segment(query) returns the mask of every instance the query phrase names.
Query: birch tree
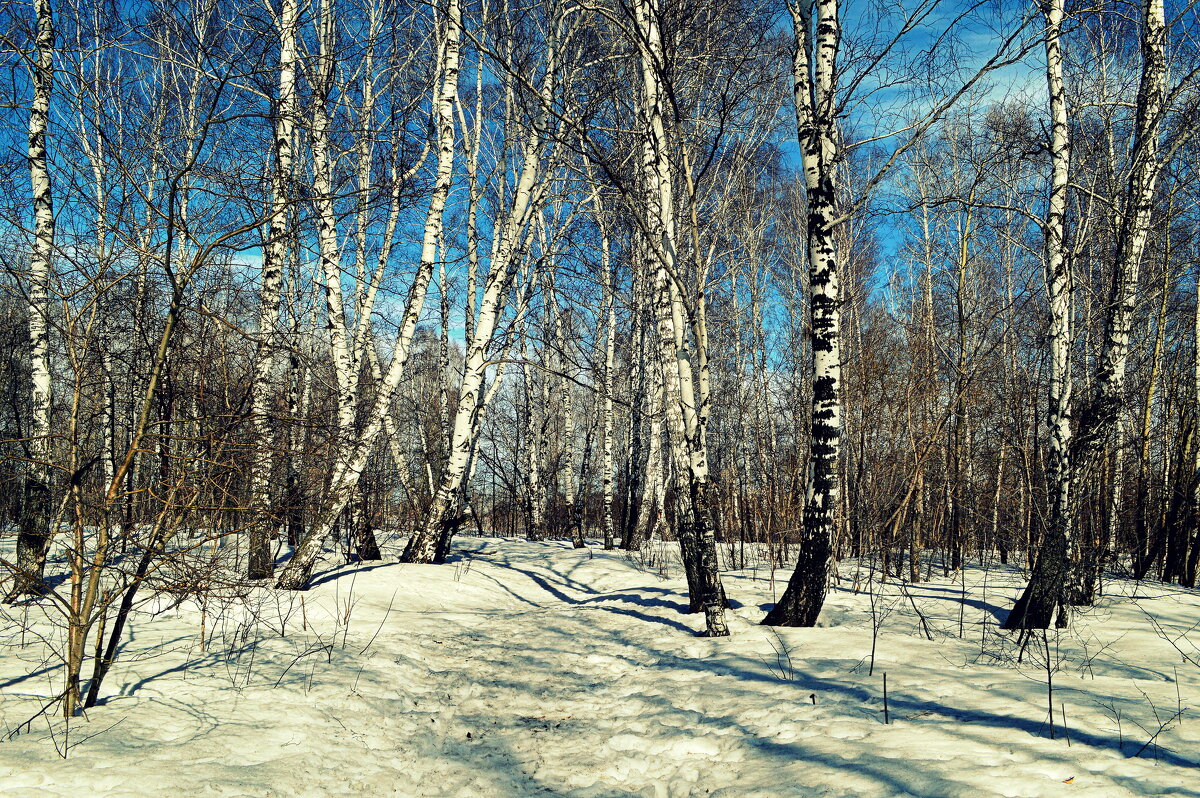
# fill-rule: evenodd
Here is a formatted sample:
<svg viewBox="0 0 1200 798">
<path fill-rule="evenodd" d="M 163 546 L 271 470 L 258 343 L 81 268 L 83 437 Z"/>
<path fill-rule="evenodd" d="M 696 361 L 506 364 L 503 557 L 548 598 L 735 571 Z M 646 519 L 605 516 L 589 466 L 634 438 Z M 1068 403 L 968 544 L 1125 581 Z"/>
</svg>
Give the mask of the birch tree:
<svg viewBox="0 0 1200 798">
<path fill-rule="evenodd" d="M 1166 23 L 1162 0 L 1144 0 L 1140 38 L 1141 61 L 1128 180 L 1122 204 L 1105 326 L 1104 341 L 1091 399 L 1078 410 L 1078 427 L 1072 441 L 1068 424 L 1058 414 L 1070 415 L 1069 364 L 1058 362 L 1052 377 L 1052 422 L 1057 421 L 1060 427 L 1051 429 L 1053 495 L 1051 524 L 1030 581 L 1004 625 L 1011 629 L 1047 628 L 1053 621 L 1066 626 L 1068 603 L 1080 598 L 1078 581 L 1068 558 L 1072 491 L 1091 470 L 1104 441 L 1116 426 L 1123 405 L 1129 349 L 1142 258 L 1149 236 L 1156 184 L 1164 164 L 1159 152 L 1167 90 Z M 1048 79 L 1052 102 L 1062 91 L 1061 54 L 1057 47 L 1062 11 L 1051 6 L 1047 13 L 1048 30 L 1047 47 Z M 1052 198 L 1046 229 L 1047 246 L 1061 246 L 1061 220 L 1064 188 L 1059 189 L 1059 170 L 1067 167 L 1056 160 L 1068 156 L 1064 152 L 1056 158 Z M 1051 297 L 1055 337 L 1053 359 L 1065 357 L 1059 337 L 1071 331 L 1058 317 L 1069 298 L 1056 296 L 1055 290 L 1069 292 L 1065 274 L 1055 283 L 1053 273 L 1047 272 L 1053 286 Z M 1065 148 L 1065 120 L 1059 121 L 1065 107 L 1052 106 L 1053 144 Z M 1047 269 L 1051 269 L 1051 251 L 1047 248 Z M 1060 484 L 1068 473 L 1071 485 Z"/>
<path fill-rule="evenodd" d="M 266 243 L 263 252 L 263 265 L 259 301 L 258 328 L 259 340 L 255 349 L 251 393 L 252 412 L 258 441 L 251 472 L 251 502 L 252 524 L 249 536 L 248 576 L 252 579 L 268 578 L 273 574 L 269 524 L 271 452 L 266 444 L 271 438 L 272 424 L 269 416 L 270 378 L 274 356 L 284 267 L 287 256 L 290 195 L 293 165 L 293 144 L 297 104 L 296 83 L 297 35 L 299 24 L 298 0 L 282 0 L 279 22 L 279 75 L 273 138 L 274 160 L 271 182 L 271 214 Z"/>
<path fill-rule="evenodd" d="M 810 434 L 810 459 L 802 522 L 803 533 L 798 563 L 784 594 L 762 622 L 769 625 L 814 626 L 824 599 L 840 493 L 841 381 L 839 259 L 836 236 L 837 204 L 836 161 L 838 150 L 836 123 L 836 60 L 841 33 L 837 0 L 803 2 L 790 6 L 794 35 L 793 68 L 795 112 L 807 205 L 807 216 L 812 358 L 812 404 Z"/>
<path fill-rule="evenodd" d="M 808 626 L 815 625 L 825 596 L 842 489 L 840 471 L 842 424 L 841 279 L 847 253 L 839 252 L 841 230 L 912 147 L 922 140 L 925 133 L 988 74 L 1019 59 L 1030 46 L 1024 35 L 1029 21 L 1023 17 L 1013 21 L 990 55 L 962 81 L 935 88 L 929 109 L 898 131 L 884 132 L 866 141 L 904 137 L 869 175 L 854 183 L 855 197 L 838 181 L 837 165 L 845 158 L 845 143 L 837 122 L 850 105 L 861 102 L 864 81 L 942 7 L 935 1 L 904 9 L 893 36 L 877 48 L 857 53 L 855 72 L 838 63 L 840 44 L 845 35 L 838 0 L 802 0 L 789 6 L 793 31 L 792 70 L 795 113 L 805 194 L 809 291 L 810 342 L 812 352 L 808 474 L 804 500 L 800 555 L 786 591 L 762 623 L 770 625 Z"/>
<path fill-rule="evenodd" d="M 614 491 L 614 375 L 616 340 L 617 333 L 614 277 L 610 259 L 610 237 L 599 190 L 593 184 L 592 193 L 592 203 L 601 238 L 600 264 L 602 287 L 601 307 L 603 312 L 604 352 L 601 363 L 602 383 L 601 414 L 602 436 L 602 525 L 605 550 L 614 548 L 615 528 L 613 513 Z"/>
<path fill-rule="evenodd" d="M 29 112 L 27 145 L 34 216 L 33 243 L 29 266 L 28 317 L 31 406 L 29 460 L 24 488 L 24 500 L 17 543 L 15 583 L 9 600 L 40 593 L 48 547 L 53 534 L 51 526 L 51 416 L 52 404 L 49 333 L 50 315 L 50 280 L 55 232 L 55 219 L 47 150 L 47 134 L 54 77 L 55 25 L 50 0 L 34 0 L 34 49 L 29 58 L 32 76 L 33 94 Z"/>
<path fill-rule="evenodd" d="M 696 337 L 692 343 L 700 344 L 698 331 L 685 328 L 685 309 L 676 235 L 672 169 L 666 152 L 669 146 L 663 108 L 664 98 L 660 75 L 666 64 L 659 21 L 661 10 L 656 0 L 640 0 L 635 10 L 641 60 L 642 86 L 647 129 L 643 152 L 643 178 L 646 189 L 647 236 L 654 252 L 653 271 L 654 308 L 657 324 L 669 442 L 675 482 L 676 525 L 694 609 L 704 609 L 708 636 L 729 635 L 724 615 L 726 601 L 719 575 L 710 503 L 707 452 L 703 436 L 701 399 L 696 395 L 692 348 L 688 340 L 689 331 Z"/>
</svg>

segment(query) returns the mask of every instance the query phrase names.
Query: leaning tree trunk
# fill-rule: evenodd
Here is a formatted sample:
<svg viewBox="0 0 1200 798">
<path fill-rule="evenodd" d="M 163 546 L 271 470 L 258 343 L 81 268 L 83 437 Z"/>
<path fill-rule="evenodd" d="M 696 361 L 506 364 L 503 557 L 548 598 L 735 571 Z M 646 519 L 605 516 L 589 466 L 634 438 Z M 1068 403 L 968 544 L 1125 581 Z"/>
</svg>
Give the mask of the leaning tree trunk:
<svg viewBox="0 0 1200 798">
<path fill-rule="evenodd" d="M 1046 455 L 1050 496 L 1050 511 L 1046 530 L 1029 585 L 1003 624 L 1004 629 L 1048 628 L 1057 609 L 1066 608 L 1065 593 L 1073 518 L 1071 456 L 1071 408 L 1072 284 L 1070 266 L 1065 255 L 1065 218 L 1067 203 L 1070 147 L 1061 40 L 1064 0 L 1048 0 L 1045 12 L 1046 23 L 1045 42 L 1047 82 L 1051 115 L 1051 154 L 1052 169 L 1050 195 L 1044 223 L 1045 277 L 1050 309 L 1050 377 L 1047 424 L 1049 435 Z"/>
<path fill-rule="evenodd" d="M 1121 226 L 1118 232 L 1117 255 L 1106 321 L 1105 338 L 1093 396 L 1079 414 L 1079 424 L 1072 452 L 1074 472 L 1081 478 L 1091 469 L 1105 439 L 1112 431 L 1124 402 L 1126 368 L 1142 257 L 1149 236 L 1156 181 L 1163 167 L 1158 153 L 1166 86 L 1165 24 L 1162 0 L 1146 0 L 1141 46 L 1143 63 L 1138 95 L 1131 165 Z"/>
<path fill-rule="evenodd" d="M 319 43 L 314 91 L 315 97 L 312 127 L 313 192 L 315 196 L 319 261 L 324 284 L 326 319 L 329 332 L 330 356 L 335 371 L 337 431 L 334 476 L 345 474 L 361 435 L 356 427 L 357 389 L 361 363 L 358 342 L 363 339 L 350 327 L 342 285 L 343 270 L 334 189 L 333 129 L 329 106 L 337 77 L 335 48 L 336 24 L 333 0 L 324 0 L 316 21 Z M 344 518 L 349 546 L 368 556 L 378 552 L 371 533 L 360 522 L 361 503 L 355 500 L 355 486 L 351 484 L 345 504 L 349 507 Z M 365 233 L 360 237 L 357 258 L 355 303 L 362 319 L 365 294 L 365 259 L 361 256 Z M 363 157 L 360 148 L 359 191 L 370 178 L 369 157 Z M 361 103 L 363 118 L 369 118 L 373 101 L 370 89 L 365 87 Z M 369 56 L 364 66 L 364 85 L 370 87 L 372 60 Z M 359 213 L 360 229 L 365 230 L 364 212 Z M 361 125 L 365 139 L 370 122 Z M 369 143 L 359 145 L 369 149 Z"/>
<path fill-rule="evenodd" d="M 47 131 L 52 87 L 55 34 L 50 0 L 35 0 L 36 30 L 36 53 L 33 65 L 33 97 L 30 109 L 27 147 L 34 211 L 34 239 L 30 267 L 28 318 L 31 372 L 31 401 L 29 439 L 29 457 L 16 550 L 16 578 L 9 600 L 44 591 L 43 577 L 48 546 L 52 535 L 50 511 L 50 482 L 51 386 L 48 330 L 50 266 L 55 234 L 55 221 L 47 152 Z"/>
<path fill-rule="evenodd" d="M 795 44 L 793 64 L 795 107 L 808 207 L 807 219 L 813 365 L 809 471 L 803 513 L 802 541 L 797 566 L 783 595 L 762 623 L 769 625 L 814 626 L 825 598 L 840 489 L 841 390 L 839 256 L 836 246 L 836 196 L 835 63 L 839 34 L 837 0 L 816 0 L 813 5 L 805 4 L 792 9 Z M 814 4 L 818 19 L 814 33 L 813 24 Z"/>
<path fill-rule="evenodd" d="M 356 435 L 352 445 L 347 445 L 335 466 L 325 507 L 296 550 L 275 586 L 282 589 L 302 589 L 307 585 L 317 558 L 338 517 L 351 498 L 368 459 L 375 439 L 383 428 L 394 392 L 403 375 L 436 259 L 436 247 L 443 225 L 443 215 L 451 187 L 454 152 L 453 110 L 456 103 L 462 18 L 460 0 L 451 0 L 446 10 L 446 37 L 441 58 L 442 81 L 435 106 L 438 147 L 436 178 L 426 219 L 418 268 L 405 305 L 405 309 L 389 367 L 380 383 L 364 429 Z"/>
<path fill-rule="evenodd" d="M 313 185 L 319 265 L 324 289 L 326 319 L 329 335 L 329 352 L 336 380 L 337 449 L 339 458 L 335 468 L 341 468 L 353 442 L 355 415 L 356 371 L 354 367 L 342 286 L 342 268 L 334 190 L 333 132 L 329 106 L 336 78 L 334 0 L 322 0 L 316 22 L 319 45 L 313 82 L 312 140 Z"/>
<path fill-rule="evenodd" d="M 541 151 L 547 125 L 549 101 L 552 94 L 555 68 L 555 55 L 552 42 L 541 93 L 541 105 L 523 149 L 521 168 L 511 205 L 504 221 L 499 227 L 497 242 L 485 283 L 473 338 L 468 342 L 463 377 L 459 390 L 459 399 L 452 427 L 450 451 L 424 524 L 415 531 L 402 554 L 401 561 L 411 563 L 432 563 L 438 551 L 448 551 L 448 538 L 453 521 L 451 513 L 469 463 L 473 437 L 479 431 L 478 418 L 483 408 L 479 397 L 488 363 L 487 351 L 506 303 L 506 298 L 522 255 L 524 233 L 540 200 L 543 186 L 540 181 Z"/>
</svg>

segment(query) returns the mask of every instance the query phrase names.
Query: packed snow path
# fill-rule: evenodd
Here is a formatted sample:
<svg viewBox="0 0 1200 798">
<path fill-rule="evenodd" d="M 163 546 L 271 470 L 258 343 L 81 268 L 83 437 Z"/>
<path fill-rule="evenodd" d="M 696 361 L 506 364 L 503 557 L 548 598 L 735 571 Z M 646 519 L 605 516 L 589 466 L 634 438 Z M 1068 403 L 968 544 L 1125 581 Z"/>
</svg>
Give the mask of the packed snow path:
<svg viewBox="0 0 1200 798">
<path fill-rule="evenodd" d="M 328 570 L 306 594 L 258 590 L 247 599 L 157 604 L 157 615 L 138 617 L 108 684 L 105 703 L 69 729 L 42 719 L 0 748 L 0 794 L 7 796 L 325 796 L 670 796 L 1086 796 L 1200 794 L 1200 720 L 1186 706 L 1200 703 L 1200 668 L 1180 655 L 1192 641 L 1166 642 L 1200 620 L 1200 596 L 1166 585 L 1129 585 L 1050 640 L 1057 739 L 1049 739 L 1045 649 L 1040 637 L 1018 666 L 1014 642 L 996 633 L 996 619 L 1010 604 L 1021 577 L 1008 570 L 970 570 L 964 587 L 952 579 L 867 590 L 867 572 L 843 562 L 841 586 L 832 591 L 819 628 L 770 630 L 757 624 L 773 595 L 769 571 L 726 571 L 733 637 L 713 640 L 696 636 L 703 617 L 687 615 L 681 574 L 661 547 L 633 562 L 623 552 L 577 551 L 564 544 L 465 538 L 453 563 L 440 566 L 372 564 Z M 0 723 L 7 734 L 36 708 L 35 699 L 59 689 L 39 645 L 28 634 L 22 647 L 9 634 L 0 653 Z M 4 618 L 54 632 L 30 609 Z M 882 673 L 887 672 L 891 725 L 883 724 Z M 873 675 L 869 673 L 873 620 L 878 627 Z"/>
</svg>

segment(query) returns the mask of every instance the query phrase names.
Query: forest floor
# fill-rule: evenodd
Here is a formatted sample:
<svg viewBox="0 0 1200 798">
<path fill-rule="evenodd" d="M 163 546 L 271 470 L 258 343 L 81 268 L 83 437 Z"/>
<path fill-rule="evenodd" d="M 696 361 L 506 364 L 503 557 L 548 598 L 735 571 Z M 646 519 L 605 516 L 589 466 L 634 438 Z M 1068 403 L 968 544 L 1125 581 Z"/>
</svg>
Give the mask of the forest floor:
<svg viewBox="0 0 1200 798">
<path fill-rule="evenodd" d="M 997 566 L 908 586 L 868 581 L 867 563 L 843 562 L 817 629 L 771 629 L 757 625 L 788 573 L 749 568 L 725 571 L 732 637 L 700 638 L 703 616 L 686 614 L 686 590 L 672 547 L 657 545 L 638 557 L 548 542 L 459 538 L 453 563 L 437 566 L 370 564 L 327 569 L 304 594 L 255 588 L 247 595 L 177 603 L 162 595 L 139 608 L 99 705 L 69 725 L 43 717 L 22 725 L 59 686 L 62 675 L 45 653 L 61 634 L 34 604 L 0 614 L 0 735 L 0 778 L 2 796 L 622 796 L 1041 796 L 1200 795 L 1200 593 L 1162 584 L 1108 582 L 1106 597 L 1065 629 L 1029 643 L 1018 663 L 1016 640 L 996 630 L 1023 581 L 1018 572 Z M 1055 712 L 1053 738 L 1046 714 L 1049 694 Z M 885 724 L 883 690 L 886 672 L 890 724 Z"/>
</svg>

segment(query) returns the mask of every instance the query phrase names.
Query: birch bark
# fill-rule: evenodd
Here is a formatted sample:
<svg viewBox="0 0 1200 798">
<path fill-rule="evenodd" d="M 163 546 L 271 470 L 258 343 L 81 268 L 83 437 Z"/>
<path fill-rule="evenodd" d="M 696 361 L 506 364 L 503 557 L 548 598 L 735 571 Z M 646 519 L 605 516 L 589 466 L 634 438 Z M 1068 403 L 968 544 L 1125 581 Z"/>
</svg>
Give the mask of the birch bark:
<svg viewBox="0 0 1200 798">
<path fill-rule="evenodd" d="M 664 390 L 661 363 L 646 362 L 643 366 L 643 373 L 648 372 L 649 390 L 646 396 L 645 424 L 649 428 L 645 459 L 640 482 L 640 491 L 628 549 L 638 551 L 644 543 L 653 538 L 654 532 L 658 528 L 665 514 L 662 498 L 665 494 L 663 456 L 662 451 L 664 407 Z M 642 356 L 648 360 L 651 351 L 648 342 L 642 349 Z"/>
<path fill-rule="evenodd" d="M 279 21 L 280 51 L 278 95 L 274 137 L 275 162 L 272 179 L 271 213 L 262 272 L 258 321 L 258 340 L 254 357 L 251 393 L 251 402 L 258 447 L 252 464 L 251 485 L 251 503 L 252 523 L 249 534 L 248 578 L 253 579 L 269 578 L 274 572 L 269 533 L 271 451 L 265 442 L 271 440 L 271 421 L 269 417 L 270 375 L 275 353 L 275 328 L 278 321 L 284 264 L 287 258 L 287 236 L 289 185 L 292 177 L 293 145 L 296 110 L 296 44 L 299 15 L 297 0 L 283 0 Z"/>
<path fill-rule="evenodd" d="M 702 409 L 698 404 L 686 322 L 675 228 L 671 167 L 667 153 L 668 144 L 663 112 L 663 88 L 659 79 L 665 63 L 657 0 L 639 0 L 636 8 L 647 131 L 643 151 L 643 174 L 646 185 L 646 226 L 655 257 L 655 296 L 669 445 L 674 468 L 676 527 L 688 581 L 692 611 L 704 609 L 707 636 L 728 636 L 724 612 L 727 604 L 720 578 L 710 506 L 707 453 L 704 444 Z M 703 343 L 700 330 L 691 330 L 698 345 Z"/>
<path fill-rule="evenodd" d="M 336 67 L 335 46 L 335 0 L 322 0 L 316 20 L 318 47 L 313 85 L 312 137 L 313 186 L 320 270 L 323 283 L 330 351 L 337 387 L 337 439 L 339 452 L 345 453 L 349 448 L 354 430 L 355 373 L 353 367 L 342 286 L 342 271 L 336 211 L 333 190 L 333 158 L 331 134 L 330 101 L 334 88 Z"/>
<path fill-rule="evenodd" d="M 1062 606 L 1061 586 L 1065 577 L 1073 517 L 1071 505 L 1071 411 L 1072 280 L 1065 247 L 1065 234 L 1070 148 L 1061 38 L 1064 9 L 1064 0 L 1047 0 L 1043 10 L 1046 23 L 1045 39 L 1046 69 L 1051 125 L 1050 153 L 1052 169 L 1049 200 L 1043 226 L 1044 242 L 1045 278 L 1050 310 L 1050 378 L 1047 424 L 1049 435 L 1046 458 L 1050 491 L 1050 514 L 1043 544 L 1028 591 L 1019 599 L 1002 628 L 1047 628 L 1057 607 Z"/>
<path fill-rule="evenodd" d="M 593 203 L 601 235 L 602 307 L 604 313 L 605 345 L 603 362 L 602 391 L 602 521 L 605 550 L 614 549 L 614 525 L 613 512 L 614 490 L 614 457 L 613 444 L 614 422 L 613 379 L 615 355 L 616 321 L 613 276 L 610 264 L 610 243 L 606 226 L 601 219 L 603 212 L 598 190 L 593 189 Z"/>
<path fill-rule="evenodd" d="M 492 240 L 492 254 L 472 338 L 467 343 L 467 350 L 451 434 L 450 451 L 424 524 L 413 533 L 401 557 L 403 563 L 442 562 L 449 552 L 450 540 L 456 521 L 452 512 L 469 466 L 484 402 L 480 401 L 488 364 L 487 351 L 508 302 L 509 291 L 528 244 L 526 234 L 545 193 L 542 165 L 542 151 L 550 135 L 550 113 L 558 76 L 560 17 L 548 20 L 546 42 L 546 63 L 530 128 L 522 145 L 520 165 L 509 206 L 503 221 L 496 224 L 497 233 Z M 513 105 L 506 102 L 506 114 Z"/>
<path fill-rule="evenodd" d="M 529 352 L 527 346 L 527 336 L 522 332 L 522 362 L 525 396 L 524 414 L 527 466 L 526 484 L 527 498 L 527 526 L 526 535 L 529 540 L 540 540 L 544 535 L 544 514 L 545 494 L 540 478 L 541 425 L 537 424 L 538 414 L 533 390 L 534 384 Z"/>
<path fill-rule="evenodd" d="M 24 498 L 16 549 L 16 579 L 8 600 L 15 600 L 22 596 L 39 594 L 44 590 L 43 577 L 48 546 L 52 536 L 50 506 L 51 409 L 52 405 L 49 345 L 49 286 L 55 227 L 52 191 L 47 152 L 47 132 L 54 71 L 55 28 L 50 0 L 34 0 L 36 39 L 33 67 L 33 96 L 30 108 L 27 145 L 34 214 L 34 239 L 30 262 L 28 321 L 31 372 L 30 379 L 31 396 L 29 462 L 24 489 Z"/>
<path fill-rule="evenodd" d="M 841 487 L 839 472 L 842 403 L 841 392 L 839 256 L 836 239 L 836 187 L 835 164 L 838 152 L 835 114 L 836 59 L 840 35 L 837 0 L 801 0 L 800 5 L 790 7 L 794 34 L 793 68 L 795 111 L 807 202 L 807 233 L 811 322 L 812 384 L 809 470 L 804 505 L 801 549 L 796 568 L 782 597 L 762 622 L 767 625 L 814 626 L 825 598 Z"/>
<path fill-rule="evenodd" d="M 547 299 L 553 318 L 553 325 L 558 357 L 560 407 L 563 419 L 562 446 L 559 471 L 563 483 L 564 507 L 567 529 L 574 548 L 584 548 L 586 544 L 584 539 L 581 520 L 577 515 L 575 467 L 576 453 L 576 440 L 573 395 L 573 379 L 569 372 L 571 359 L 566 356 L 567 337 L 563 319 L 564 313 L 553 286 L 553 278 L 547 281 L 551 289 L 547 293 Z"/>
<path fill-rule="evenodd" d="M 1136 302 L 1142 257 L 1149 235 L 1156 183 L 1163 167 L 1159 154 L 1167 78 L 1165 13 L 1162 0 L 1144 0 L 1141 42 L 1142 68 L 1139 84 L 1131 161 L 1123 211 L 1118 232 L 1117 256 L 1105 322 L 1105 337 L 1092 398 L 1079 414 L 1079 426 L 1072 446 L 1073 470 L 1078 481 L 1092 466 L 1105 438 L 1113 429 L 1122 406 L 1134 308 Z"/>
<path fill-rule="evenodd" d="M 474 336 L 469 343 L 457 408 L 452 427 L 450 452 L 425 524 L 411 537 L 401 558 L 403 562 L 426 563 L 434 561 L 442 537 L 447 534 L 455 494 L 459 490 L 468 464 L 473 434 L 479 428 L 475 420 L 482 407 L 478 399 L 487 365 L 486 353 L 505 305 L 506 296 L 520 258 L 520 234 L 530 222 L 532 201 L 537 191 L 540 158 L 539 133 L 535 133 L 525 147 L 521 176 L 516 186 L 513 203 L 501 233 L 502 239 L 493 258 L 485 284 Z"/>
<path fill-rule="evenodd" d="M 644 410 L 650 401 L 649 392 L 652 377 L 646 355 L 645 308 L 645 269 L 635 265 L 633 269 L 631 292 L 631 357 L 633 374 L 630 380 L 630 450 L 627 468 L 625 517 L 622 527 L 622 548 L 632 551 L 639 550 L 646 534 L 643 493 L 644 485 L 648 483 L 650 462 L 644 454 L 643 433 L 647 416 L 652 419 L 656 418 L 652 407 L 648 415 Z"/>
<path fill-rule="evenodd" d="M 1086 566 L 1072 568 L 1068 556 L 1072 499 L 1085 475 L 1093 471 L 1104 442 L 1117 428 L 1124 400 L 1126 369 L 1141 262 L 1149 234 L 1156 182 L 1162 169 L 1159 147 L 1167 75 L 1165 14 L 1162 0 L 1144 0 L 1141 40 L 1142 62 L 1132 146 L 1132 160 L 1118 232 L 1117 253 L 1105 323 L 1105 337 L 1092 397 L 1079 413 L 1079 422 L 1073 440 L 1069 429 L 1071 414 L 1068 354 L 1056 343 L 1052 345 L 1052 388 L 1058 391 L 1057 404 L 1052 394 L 1051 419 L 1060 425 L 1051 431 L 1051 465 L 1055 489 L 1052 499 L 1052 524 L 1026 588 L 1003 627 L 1010 629 L 1048 628 L 1051 623 L 1066 626 L 1068 604 L 1085 602 L 1082 573 Z M 1061 52 L 1051 49 L 1049 32 L 1058 33 L 1062 13 L 1051 5 L 1048 11 L 1047 59 L 1054 59 L 1061 74 Z M 1056 86 L 1052 67 L 1048 69 L 1050 96 L 1061 93 L 1061 75 Z M 1055 334 L 1064 331 L 1059 310 L 1051 310 Z M 1053 232 L 1047 218 L 1047 244 L 1062 232 Z M 1069 303 L 1069 298 L 1059 298 L 1051 291 L 1051 302 Z M 1059 482 L 1066 473 L 1071 484 L 1064 486 Z M 1054 145 L 1059 145 L 1059 134 L 1052 131 Z M 1058 290 L 1069 292 L 1069 282 Z M 1060 120 L 1052 119 L 1056 131 Z"/>
<path fill-rule="evenodd" d="M 451 512 L 467 471 L 482 405 L 480 394 L 488 365 L 487 352 L 506 305 L 510 288 L 524 252 L 525 234 L 541 201 L 544 189 L 541 151 L 548 138 L 549 116 L 558 67 L 558 30 L 561 20 L 552 18 L 547 39 L 547 60 L 532 125 L 523 144 L 519 170 L 509 209 L 498 229 L 475 325 L 474 336 L 468 341 L 459 398 L 452 427 L 450 451 L 425 523 L 414 532 L 401 557 L 401 562 L 426 563 L 444 559 L 455 522 Z"/>
</svg>

